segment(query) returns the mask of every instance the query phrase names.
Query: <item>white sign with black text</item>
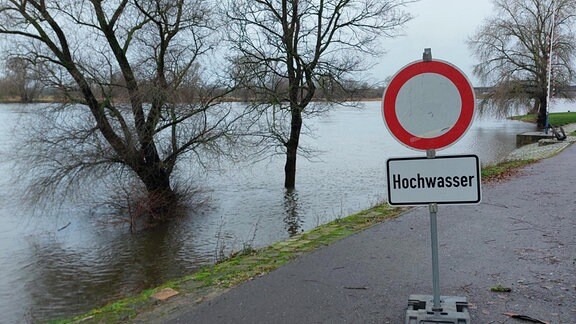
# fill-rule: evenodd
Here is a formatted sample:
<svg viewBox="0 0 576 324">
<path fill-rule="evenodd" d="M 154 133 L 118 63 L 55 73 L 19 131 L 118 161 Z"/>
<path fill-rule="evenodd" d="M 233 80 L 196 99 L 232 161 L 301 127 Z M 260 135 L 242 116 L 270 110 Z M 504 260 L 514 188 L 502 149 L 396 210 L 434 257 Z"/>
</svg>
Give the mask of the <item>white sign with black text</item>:
<svg viewBox="0 0 576 324">
<path fill-rule="evenodd" d="M 445 204 L 478 204 L 481 199 L 481 185 L 479 159 L 476 155 L 459 155 L 457 156 L 438 156 L 432 159 L 412 157 L 408 158 L 392 158 L 387 160 L 388 203 L 395 206 L 402 205 L 406 206 L 432 204 L 430 203 Z"/>
</svg>

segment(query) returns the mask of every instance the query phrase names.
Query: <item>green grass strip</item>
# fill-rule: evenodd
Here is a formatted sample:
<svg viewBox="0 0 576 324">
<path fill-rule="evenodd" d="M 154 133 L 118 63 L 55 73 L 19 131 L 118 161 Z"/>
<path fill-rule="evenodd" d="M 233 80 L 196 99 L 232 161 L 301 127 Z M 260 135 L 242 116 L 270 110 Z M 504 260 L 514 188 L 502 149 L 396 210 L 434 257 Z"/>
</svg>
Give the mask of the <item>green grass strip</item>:
<svg viewBox="0 0 576 324">
<path fill-rule="evenodd" d="M 558 113 L 549 113 L 549 123 L 555 126 L 563 126 L 569 124 L 576 123 L 576 112 L 562 112 Z M 528 114 L 524 115 L 511 117 L 511 119 L 516 120 L 528 122 L 537 122 L 537 114 Z"/>
<path fill-rule="evenodd" d="M 490 182 L 494 180 L 502 178 L 512 174 L 523 167 L 537 161 L 529 159 L 527 160 L 522 160 L 510 161 L 499 163 L 495 165 L 486 166 L 481 169 L 482 182 Z"/>
</svg>

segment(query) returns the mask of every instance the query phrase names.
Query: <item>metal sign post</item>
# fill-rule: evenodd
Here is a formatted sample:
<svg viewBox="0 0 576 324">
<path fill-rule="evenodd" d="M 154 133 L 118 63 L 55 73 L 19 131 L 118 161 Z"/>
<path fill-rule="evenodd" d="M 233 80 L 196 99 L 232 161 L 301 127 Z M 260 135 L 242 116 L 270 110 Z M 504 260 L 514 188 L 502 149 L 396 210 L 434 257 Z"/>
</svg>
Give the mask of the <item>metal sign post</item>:
<svg viewBox="0 0 576 324">
<path fill-rule="evenodd" d="M 433 284 L 433 308 L 432 308 L 434 312 L 441 312 L 442 310 L 440 296 L 440 284 L 439 271 L 438 240 L 437 219 L 438 205 L 435 203 L 429 203 L 430 223 L 431 242 L 432 260 Z M 427 150 L 427 158 L 434 159 L 436 154 L 435 149 L 430 149 L 432 150 Z"/>
<path fill-rule="evenodd" d="M 474 116 L 475 98 L 472 86 L 464 74 L 454 66 L 446 62 L 432 59 L 431 49 L 427 48 L 424 52 L 422 61 L 413 62 L 404 67 L 394 76 L 385 90 L 382 103 L 383 119 L 388 129 L 397 140 L 409 148 L 426 151 L 426 158 L 404 158 L 388 159 L 387 164 L 388 186 L 388 204 L 393 205 L 408 205 L 429 204 L 432 259 L 433 295 L 409 295 L 406 324 L 437 323 L 468 324 L 470 319 L 466 297 L 441 296 L 440 289 L 437 214 L 439 204 L 467 204 L 480 202 L 480 182 L 479 165 L 477 156 L 468 156 L 436 157 L 436 150 L 444 148 L 459 140 L 468 129 Z M 455 167 L 439 166 L 440 159 Z"/>
<path fill-rule="evenodd" d="M 432 310 L 435 312 L 441 312 L 442 310 L 440 296 L 440 288 L 439 265 L 438 241 L 437 218 L 438 205 L 434 203 L 429 204 L 430 222 L 431 243 L 432 259 L 433 287 L 433 306 Z M 423 58 L 424 63 L 432 61 L 431 48 L 424 49 Z M 436 156 L 436 149 L 429 149 L 426 153 L 428 159 L 434 159 Z"/>
</svg>

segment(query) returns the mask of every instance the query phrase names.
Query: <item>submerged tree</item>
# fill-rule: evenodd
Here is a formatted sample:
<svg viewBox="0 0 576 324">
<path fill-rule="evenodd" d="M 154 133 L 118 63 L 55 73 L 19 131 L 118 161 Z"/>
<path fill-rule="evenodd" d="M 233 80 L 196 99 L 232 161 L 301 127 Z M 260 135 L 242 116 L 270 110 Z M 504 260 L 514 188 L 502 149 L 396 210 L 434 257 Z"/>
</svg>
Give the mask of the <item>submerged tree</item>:
<svg viewBox="0 0 576 324">
<path fill-rule="evenodd" d="M 203 149 L 218 153 L 222 148 L 219 144 L 229 138 L 232 117 L 228 106 L 218 104 L 218 98 L 227 91 L 223 82 L 216 88 L 202 81 L 206 76 L 200 74 L 200 59 L 208 54 L 212 46 L 210 39 L 215 30 L 211 5 L 202 0 L 120 0 L 112 1 L 90 0 L 0 0 L 0 32 L 19 44 L 10 49 L 12 53 L 37 64 L 43 82 L 62 92 L 68 105 L 59 106 L 56 112 L 60 114 L 46 117 L 55 124 L 49 124 L 30 143 L 38 147 L 29 154 L 31 165 L 36 166 L 34 187 L 36 191 L 54 192 L 87 178 L 113 174 L 117 177 L 137 178 L 148 197 L 151 221 L 160 222 L 171 218 L 170 208 L 177 203 L 179 196 L 173 185 L 173 175 L 179 162 L 186 157 L 196 157 Z"/>
<path fill-rule="evenodd" d="M 493 106 L 502 113 L 520 107 L 532 107 L 530 113 L 538 113 L 538 127 L 544 127 L 548 105 L 548 88 L 549 65 L 551 64 L 551 80 L 554 94 L 558 96 L 567 95 L 562 91 L 574 81 L 575 72 L 574 61 L 576 54 L 576 36 L 574 32 L 576 13 L 576 0 L 494 0 L 496 15 L 486 20 L 477 32 L 468 41 L 470 48 L 479 62 L 474 68 L 474 74 L 488 85 L 493 85 L 494 89 L 484 101 L 484 107 Z"/>
<path fill-rule="evenodd" d="M 367 57 L 382 53 L 378 41 L 383 37 L 395 37 L 403 25 L 410 19 L 410 15 L 403 11 L 406 4 L 413 1 L 403 0 L 228 0 L 225 11 L 228 18 L 229 40 L 233 45 L 231 59 L 236 66 L 234 77 L 241 82 L 244 89 L 249 91 L 254 102 L 252 107 L 263 114 L 260 125 L 267 129 L 262 138 L 268 139 L 258 144 L 272 147 L 285 154 L 285 188 L 295 188 L 297 154 L 301 151 L 300 138 L 306 117 L 318 112 L 318 105 L 309 105 L 319 91 L 326 103 L 333 103 L 339 100 L 330 95 L 334 89 L 341 93 L 346 90 L 346 81 L 351 79 L 354 72 L 363 71 L 369 67 Z"/>
</svg>

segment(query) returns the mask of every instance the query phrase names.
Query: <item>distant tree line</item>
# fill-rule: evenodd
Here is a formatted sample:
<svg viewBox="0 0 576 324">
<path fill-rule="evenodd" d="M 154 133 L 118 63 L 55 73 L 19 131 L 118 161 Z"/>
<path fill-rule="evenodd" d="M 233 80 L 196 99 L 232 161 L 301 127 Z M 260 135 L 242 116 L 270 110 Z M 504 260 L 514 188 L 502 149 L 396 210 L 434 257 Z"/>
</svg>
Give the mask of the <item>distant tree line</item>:
<svg viewBox="0 0 576 324">
<path fill-rule="evenodd" d="M 31 64 L 23 59 L 15 57 L 4 60 L 5 72 L 0 78 L 0 100 L 24 103 L 30 103 L 39 101 L 46 102 L 62 102 L 74 98 L 78 98 L 82 96 L 80 89 L 62 89 L 46 86 Z M 354 101 L 380 98 L 384 90 L 384 85 L 350 79 L 348 80 L 319 80 L 318 90 L 312 98 L 316 101 Z M 225 88 L 219 88 L 215 84 L 206 89 L 196 77 L 189 80 L 179 88 L 178 100 L 183 103 L 198 100 L 209 91 L 221 95 L 222 100 L 241 102 L 262 101 L 266 99 L 265 95 L 248 86 L 239 86 L 231 91 Z M 119 85 L 106 94 L 99 92 L 97 85 L 93 85 L 93 91 L 101 97 L 108 95 L 119 101 L 128 101 L 128 95 L 121 83 L 121 75 L 115 75 L 115 82 Z M 288 87 L 288 80 L 284 79 L 278 83 L 278 91 L 285 91 Z M 144 97 L 145 102 L 151 99 Z"/>
</svg>

